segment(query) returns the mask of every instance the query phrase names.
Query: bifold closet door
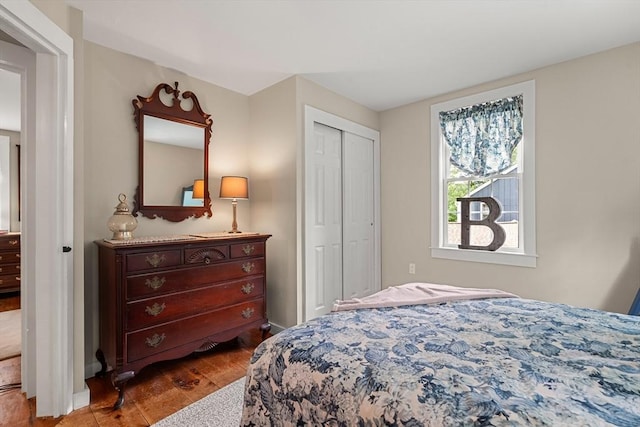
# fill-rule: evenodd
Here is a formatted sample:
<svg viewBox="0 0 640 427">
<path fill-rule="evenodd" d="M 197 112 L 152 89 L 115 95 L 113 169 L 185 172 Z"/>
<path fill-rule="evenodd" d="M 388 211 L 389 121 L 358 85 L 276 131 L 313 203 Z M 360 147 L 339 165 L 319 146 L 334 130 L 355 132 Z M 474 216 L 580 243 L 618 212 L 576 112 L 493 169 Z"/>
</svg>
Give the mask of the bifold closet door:
<svg viewBox="0 0 640 427">
<path fill-rule="evenodd" d="M 374 215 L 374 163 L 373 140 L 347 132 L 343 132 L 343 246 L 343 299 L 347 299 L 366 296 L 374 292 L 375 250 Z"/>
<path fill-rule="evenodd" d="M 305 192 L 305 240 L 305 263 L 306 303 L 305 318 L 310 319 L 329 312 L 334 301 L 342 298 L 342 131 L 319 123 L 314 123 L 313 140 L 306 147 Z"/>
<path fill-rule="evenodd" d="M 318 123 L 314 123 L 313 139 L 306 149 L 305 186 L 305 318 L 310 319 L 329 312 L 335 300 L 370 295 L 374 286 L 373 274 L 375 267 L 374 257 L 373 156 L 373 141 L 369 139 Z"/>
</svg>

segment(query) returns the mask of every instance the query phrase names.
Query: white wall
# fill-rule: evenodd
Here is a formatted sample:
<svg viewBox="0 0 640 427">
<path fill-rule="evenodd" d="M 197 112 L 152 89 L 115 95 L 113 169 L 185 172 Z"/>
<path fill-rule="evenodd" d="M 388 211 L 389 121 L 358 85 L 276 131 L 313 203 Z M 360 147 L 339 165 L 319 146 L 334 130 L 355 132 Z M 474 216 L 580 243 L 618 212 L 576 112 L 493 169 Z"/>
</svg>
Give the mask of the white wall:
<svg viewBox="0 0 640 427">
<path fill-rule="evenodd" d="M 627 313 L 640 284 L 640 91 L 640 42 L 632 45 L 608 51 L 394 109 L 381 113 L 382 167 L 382 195 L 383 287 L 416 280 L 474 287 L 497 287 L 527 297 Z M 536 191 L 538 268 L 514 267 L 436 259 L 430 257 L 430 108 L 432 104 L 530 79 L 536 79 Z M 409 262 L 416 262 L 416 275 L 407 274 Z"/>
<path fill-rule="evenodd" d="M 9 230 L 15 232 L 21 231 L 18 219 L 20 217 L 19 210 L 19 180 L 18 153 L 20 142 L 20 133 L 18 132 L 0 129 L 0 135 L 9 138 L 10 176 L 5 177 L 10 183 L 10 204 L 9 209 L 10 219 Z"/>
</svg>

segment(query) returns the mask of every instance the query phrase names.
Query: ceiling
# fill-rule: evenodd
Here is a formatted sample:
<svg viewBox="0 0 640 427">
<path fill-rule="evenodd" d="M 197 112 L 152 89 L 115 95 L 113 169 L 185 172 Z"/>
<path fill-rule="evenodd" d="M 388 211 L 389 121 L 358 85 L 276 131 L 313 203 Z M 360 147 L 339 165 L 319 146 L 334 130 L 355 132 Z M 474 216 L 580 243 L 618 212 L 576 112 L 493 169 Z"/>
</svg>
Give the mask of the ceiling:
<svg viewBox="0 0 640 427">
<path fill-rule="evenodd" d="M 95 43 L 150 60 L 158 64 L 249 96 L 290 76 L 297 74 L 370 108 L 379 111 L 619 46 L 640 41 L 640 0 L 296 0 L 64 0 L 84 12 L 84 38 Z"/>
<path fill-rule="evenodd" d="M 455 90 L 512 75 L 640 40 L 640 0 L 301 0 L 66 0 L 67 4 L 83 10 L 85 38 L 95 43 L 151 60 L 158 64 L 249 96 L 290 76 L 298 74 L 376 111 L 380 111 Z"/>
</svg>

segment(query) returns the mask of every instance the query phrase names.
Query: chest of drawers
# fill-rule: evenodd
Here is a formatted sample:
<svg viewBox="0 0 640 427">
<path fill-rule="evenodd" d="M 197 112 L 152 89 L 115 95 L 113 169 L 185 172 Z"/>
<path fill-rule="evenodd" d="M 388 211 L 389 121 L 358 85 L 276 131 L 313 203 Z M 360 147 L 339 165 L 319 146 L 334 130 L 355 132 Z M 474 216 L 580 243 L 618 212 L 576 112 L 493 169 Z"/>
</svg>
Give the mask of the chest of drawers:
<svg viewBox="0 0 640 427">
<path fill-rule="evenodd" d="M 0 293 L 20 291 L 20 256 L 21 252 L 20 239 L 20 233 L 9 233 L 0 235 Z"/>
<path fill-rule="evenodd" d="M 124 385 L 142 368 L 154 362 L 182 357 L 191 353 L 210 349 L 218 343 L 230 340 L 251 328 L 261 328 L 264 337 L 271 328 L 266 316 L 266 242 L 270 235 L 252 234 L 149 243 L 111 243 L 97 240 L 99 251 L 100 347 L 96 355 L 102 366 L 101 374 L 112 368 L 112 383 L 120 391 L 115 407 L 120 407 L 124 400 Z"/>
</svg>

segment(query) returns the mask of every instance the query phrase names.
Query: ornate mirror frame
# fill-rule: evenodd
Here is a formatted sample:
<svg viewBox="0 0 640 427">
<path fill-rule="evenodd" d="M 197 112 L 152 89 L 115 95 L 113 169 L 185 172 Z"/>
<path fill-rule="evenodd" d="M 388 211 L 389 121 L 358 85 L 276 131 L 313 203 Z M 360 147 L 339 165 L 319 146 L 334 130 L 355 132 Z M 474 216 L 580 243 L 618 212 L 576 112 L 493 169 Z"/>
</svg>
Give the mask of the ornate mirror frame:
<svg viewBox="0 0 640 427">
<path fill-rule="evenodd" d="M 150 219 L 161 218 L 174 222 L 178 222 L 191 217 L 212 216 L 211 205 L 211 200 L 208 187 L 208 149 L 212 131 L 211 132 L 212 121 L 211 116 L 203 111 L 195 94 L 189 91 L 180 93 L 177 81 L 173 87 L 165 83 L 158 84 L 150 97 L 139 96 L 132 100 L 134 108 L 134 119 L 138 131 L 139 165 L 138 174 L 139 178 L 134 199 L 132 215 L 137 215 L 139 213 Z M 144 150 L 145 134 L 144 130 L 145 116 L 149 116 L 191 126 L 195 126 L 203 129 L 203 138 L 204 160 L 203 170 L 204 188 L 204 201 L 203 206 L 180 206 L 146 205 L 144 195 L 145 189 L 144 180 L 145 154 Z M 161 90 L 171 97 L 172 105 L 166 105 L 161 99 Z M 182 108 L 181 104 L 183 100 L 192 100 L 193 106 L 188 112 Z"/>
</svg>

